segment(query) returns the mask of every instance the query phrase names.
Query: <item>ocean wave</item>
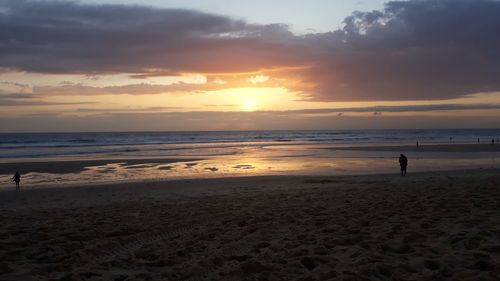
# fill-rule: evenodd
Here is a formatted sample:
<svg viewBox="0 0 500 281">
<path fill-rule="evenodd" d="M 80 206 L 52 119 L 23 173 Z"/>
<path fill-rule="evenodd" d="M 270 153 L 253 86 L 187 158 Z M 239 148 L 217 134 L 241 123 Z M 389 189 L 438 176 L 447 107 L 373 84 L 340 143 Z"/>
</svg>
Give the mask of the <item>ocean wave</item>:
<svg viewBox="0 0 500 281">
<path fill-rule="evenodd" d="M 23 149 L 17 150 L 11 153 L 0 153 L 0 159 L 5 158 L 10 158 L 33 157 L 33 158 L 54 156 L 91 155 L 95 154 L 106 155 L 112 154 L 123 155 L 136 152 L 148 153 L 173 151 L 188 150 L 196 151 L 201 150 L 228 149 L 255 146 L 255 147 L 262 146 L 263 142 L 248 142 L 244 145 L 240 142 L 222 142 L 218 143 L 213 143 L 209 145 L 194 146 L 190 145 L 169 147 L 155 146 L 136 144 L 132 147 L 114 146 L 91 146 L 97 149 L 88 149 L 86 146 L 84 150 L 80 150 L 75 147 L 70 147 L 74 149 L 66 150 L 57 150 L 59 149 L 41 151 L 36 149 L 30 150 Z M 265 143 L 265 145 L 270 146 L 274 144 L 270 141 L 269 143 Z M 235 154 L 235 152 L 231 152 L 230 154 Z M 222 154 L 229 154 L 227 152 Z"/>
<path fill-rule="evenodd" d="M 98 141 L 94 139 L 70 139 L 72 140 L 68 140 L 68 142 L 73 143 L 95 143 Z"/>
<path fill-rule="evenodd" d="M 152 132 L 118 133 L 45 133 L 0 134 L 0 158 L 23 157 L 44 157 L 49 156 L 121 153 L 135 153 L 170 150 L 191 149 L 239 147 L 256 145 L 263 146 L 278 144 L 298 144 L 302 143 L 311 144 L 318 143 L 325 144 L 330 143 L 334 144 L 379 143 L 414 143 L 415 141 L 446 142 L 451 138 L 455 141 L 474 141 L 478 138 L 483 139 L 500 138 L 500 129 L 460 130 L 419 130 L 344 130 L 316 131 L 312 130 L 298 131 L 248 131 L 214 132 Z"/>
</svg>

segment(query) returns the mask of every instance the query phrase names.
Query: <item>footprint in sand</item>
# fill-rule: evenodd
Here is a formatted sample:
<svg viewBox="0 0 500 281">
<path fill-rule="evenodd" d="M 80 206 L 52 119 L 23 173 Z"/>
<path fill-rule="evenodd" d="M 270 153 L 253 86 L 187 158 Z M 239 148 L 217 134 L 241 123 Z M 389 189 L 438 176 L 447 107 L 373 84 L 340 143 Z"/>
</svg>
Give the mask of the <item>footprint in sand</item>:
<svg viewBox="0 0 500 281">
<path fill-rule="evenodd" d="M 204 169 L 207 170 L 214 172 L 218 171 L 219 169 L 215 167 L 209 167 L 207 168 Z"/>
<path fill-rule="evenodd" d="M 92 258 L 92 262 L 89 264 L 98 264 L 109 261 L 121 256 L 126 256 L 135 250 L 139 249 L 147 244 L 153 244 L 159 241 L 172 239 L 174 237 L 185 234 L 191 232 L 195 227 L 191 225 L 185 226 L 170 230 L 167 230 L 156 234 L 148 235 L 139 234 L 137 238 L 132 241 L 128 243 L 123 244 L 119 244 L 118 246 L 108 250 L 105 249 L 103 252 L 99 253 Z"/>
</svg>

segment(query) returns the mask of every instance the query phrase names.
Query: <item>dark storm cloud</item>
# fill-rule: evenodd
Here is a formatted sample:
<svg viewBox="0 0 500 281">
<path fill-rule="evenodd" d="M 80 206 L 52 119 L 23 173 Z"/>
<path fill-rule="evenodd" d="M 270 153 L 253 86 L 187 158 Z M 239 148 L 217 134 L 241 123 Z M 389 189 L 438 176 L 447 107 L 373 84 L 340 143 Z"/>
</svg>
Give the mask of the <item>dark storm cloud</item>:
<svg viewBox="0 0 500 281">
<path fill-rule="evenodd" d="M 315 95 L 316 99 L 357 100 L 439 99 L 456 97 L 475 92 L 500 90 L 500 35 L 500 2 L 488 0 L 414 0 L 388 2 L 383 12 L 377 11 L 365 13 L 357 12 L 345 19 L 345 27 L 341 30 L 325 34 L 310 35 L 308 40 L 316 40 L 317 44 L 322 45 L 321 61 L 309 74 L 309 79 L 319 81 L 315 87 Z"/>
<path fill-rule="evenodd" d="M 34 72 L 55 73 L 80 73 L 84 74 L 128 72 L 146 76 L 153 74 L 176 74 L 185 72 L 208 73 L 252 72 L 264 69 L 309 66 L 285 74 L 289 81 L 302 81 L 285 85 L 289 89 L 303 94 L 305 98 L 321 101 L 400 100 L 425 100 L 454 98 L 477 92 L 500 91 L 500 2 L 491 0 L 417 0 L 388 2 L 383 11 L 357 12 L 346 18 L 342 30 L 298 36 L 291 33 L 285 25 L 256 25 L 227 17 L 187 10 L 165 9 L 118 5 L 85 5 L 59 1 L 40 1 L 8 0 L 0 2 L 0 67 Z"/>
<path fill-rule="evenodd" d="M 222 72 L 243 71 L 287 64 L 294 60 L 289 54 L 290 42 L 285 45 L 280 43 L 280 38 L 291 37 L 293 35 L 280 25 L 257 26 L 226 17 L 186 10 L 172 9 L 159 9 L 137 6 L 113 5 L 83 5 L 72 2 L 56 1 L 41 1 L 8 0 L 0 2 L 0 65 L 5 68 L 19 69 L 28 71 L 54 73 L 69 73 L 137 72 L 156 71 L 163 73 L 176 73 L 185 71 L 208 72 Z"/>
</svg>

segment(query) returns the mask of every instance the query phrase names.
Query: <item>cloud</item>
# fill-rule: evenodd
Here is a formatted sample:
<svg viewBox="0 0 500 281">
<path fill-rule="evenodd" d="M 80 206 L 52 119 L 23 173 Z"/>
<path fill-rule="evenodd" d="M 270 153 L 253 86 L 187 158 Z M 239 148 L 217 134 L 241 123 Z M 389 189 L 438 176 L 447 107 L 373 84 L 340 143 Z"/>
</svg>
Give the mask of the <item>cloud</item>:
<svg viewBox="0 0 500 281">
<path fill-rule="evenodd" d="M 56 102 L 38 101 L 40 100 L 34 101 L 16 100 L 0 98 L 0 107 L 15 106 L 15 107 L 22 106 L 51 106 L 58 105 L 56 106 L 63 105 L 84 105 L 95 104 L 95 102 Z"/>
<path fill-rule="evenodd" d="M 324 100 L 404 100 L 453 98 L 476 92 L 497 91 L 500 87 L 500 66 L 497 62 L 500 58 L 500 38 L 497 34 L 500 30 L 500 2 L 487 0 L 415 0 L 411 1 L 395 1 L 387 3 L 384 10 L 364 13 L 357 12 L 346 19 L 344 28 L 330 33 L 310 35 L 310 40 L 315 40 L 322 47 L 319 56 L 321 60 L 309 74 L 309 81 L 318 81 L 313 88 L 314 98 Z"/>
<path fill-rule="evenodd" d="M 63 1 L 50 1 L 5 0 L 0 3 L 0 68 L 45 73 L 77 73 L 91 76 L 100 73 L 137 73 L 142 76 L 189 73 L 200 73 L 216 77 L 221 74 L 238 73 L 250 73 L 283 79 L 283 86 L 302 95 L 304 99 L 321 101 L 426 100 L 451 99 L 474 93 L 500 90 L 500 36 L 500 2 L 492 0 L 417 0 L 388 2 L 383 11 L 357 12 L 346 18 L 342 28 L 331 32 L 295 35 L 284 24 L 258 25 L 224 16 L 186 10 L 117 5 L 87 5 Z M 82 93 L 91 94 L 134 92 L 152 93 L 165 90 L 154 86 L 139 85 L 125 88 L 110 87 L 103 89 L 81 88 Z M 273 69 L 290 69 L 285 72 L 265 73 Z M 54 91 L 70 88 L 38 89 Z M 174 85 L 181 90 L 189 85 Z M 217 84 L 225 89 L 231 85 Z"/>
<path fill-rule="evenodd" d="M 109 113 L 130 112 L 142 112 L 146 113 L 155 112 L 159 112 L 186 109 L 182 107 L 167 107 L 157 106 L 155 107 L 149 107 L 127 108 L 79 108 L 71 112 L 90 113 Z"/>
<path fill-rule="evenodd" d="M 441 104 L 419 105 L 385 106 L 352 107 L 348 108 L 330 108 L 308 109 L 286 110 L 260 110 L 249 112 L 255 115 L 279 115 L 283 116 L 314 115 L 326 115 L 333 114 L 337 116 L 341 116 L 347 113 L 371 113 L 374 115 L 381 115 L 385 113 L 425 112 L 441 111 L 484 110 L 500 110 L 500 103 L 496 104 Z M 185 108 L 177 107 L 148 107 L 144 108 L 122 108 L 106 109 L 84 108 L 77 109 L 76 112 L 111 113 L 117 113 L 140 112 L 157 114 L 159 112 L 170 115 L 189 115 L 196 116 L 201 118 L 205 115 L 210 115 L 222 111 L 206 111 L 202 110 L 192 111 L 185 111 Z M 204 106 L 211 107 L 241 107 L 241 105 L 225 104 L 219 105 L 212 104 Z M 244 114 L 248 115 L 249 111 L 227 110 L 223 113 L 232 114 Z M 172 111 L 183 109 L 184 111 Z"/>
<path fill-rule="evenodd" d="M 285 86 L 285 82 L 278 79 L 262 79 L 256 84 L 246 78 L 249 75 L 234 75 L 222 76 L 224 79 L 224 84 L 219 77 L 208 77 L 207 83 L 187 83 L 181 82 L 170 84 L 153 84 L 143 83 L 118 86 L 105 86 L 101 87 L 67 83 L 57 86 L 33 86 L 32 92 L 40 96 L 81 96 L 104 95 L 121 95 L 125 94 L 132 95 L 149 95 L 169 93 L 202 93 L 212 91 L 222 90 L 230 88 L 241 88 L 250 87 L 254 88 L 281 87 Z"/>
<path fill-rule="evenodd" d="M 30 87 L 29 85 L 15 82 L 13 82 L 1 81 L 0 84 L 10 86 L 15 87 L 21 90 L 21 91 L 24 90 L 29 89 Z"/>
<path fill-rule="evenodd" d="M 39 98 L 39 97 L 33 94 L 23 93 L 8 93 L 6 94 L 0 94 L 0 98 L 3 99 L 30 99 Z"/>
<path fill-rule="evenodd" d="M 8 93 L 6 94 L 0 94 L 0 107 L 16 106 L 37 106 L 60 105 L 84 105 L 95 104 L 95 102 L 58 102 L 44 101 L 39 99 L 39 96 L 33 94 L 19 93 Z"/>
<path fill-rule="evenodd" d="M 82 118 L 77 115 L 67 115 L 33 114 L 29 116 L 4 117 L 0 123 L 0 131 L 10 132 L 78 131 L 82 132 L 89 131 L 173 131 L 200 130 L 298 130 L 306 128 L 311 129 L 344 129 L 423 128 L 494 128 L 498 123 L 498 116 L 464 116 L 448 115 L 436 117 L 432 116 L 393 116 L 385 115 L 373 117 L 373 115 L 357 116 L 346 115 L 338 116 L 329 116 L 315 115 L 303 116 L 254 112 L 217 112 L 140 113 L 107 113 L 91 115 Z"/>
<path fill-rule="evenodd" d="M 188 10 L 174 9 L 161 9 L 139 6 L 111 5 L 86 5 L 65 1 L 45 1 L 5 0 L 0 3 L 1 18 L 0 41 L 0 63 L 2 67 L 35 72 L 54 73 L 82 73 L 86 74 L 115 72 L 145 73 L 150 72 L 175 73 L 190 72 L 213 73 L 243 72 L 286 65 L 295 60 L 293 56 L 294 46 L 288 41 L 282 45 L 281 40 L 294 37 L 287 27 L 278 24 L 270 25 L 254 25 L 227 17 Z"/>
<path fill-rule="evenodd" d="M 491 110 L 500 109 L 500 103 L 495 104 L 444 104 L 412 105 L 390 106 L 373 106 L 361 107 L 339 108 L 305 109 L 281 111 L 273 111 L 275 112 L 279 112 L 291 114 L 319 114 L 342 113 L 340 114 L 349 113 L 364 113 L 368 112 L 379 113 L 392 113 L 415 112 L 449 111 L 474 110 Z"/>
</svg>

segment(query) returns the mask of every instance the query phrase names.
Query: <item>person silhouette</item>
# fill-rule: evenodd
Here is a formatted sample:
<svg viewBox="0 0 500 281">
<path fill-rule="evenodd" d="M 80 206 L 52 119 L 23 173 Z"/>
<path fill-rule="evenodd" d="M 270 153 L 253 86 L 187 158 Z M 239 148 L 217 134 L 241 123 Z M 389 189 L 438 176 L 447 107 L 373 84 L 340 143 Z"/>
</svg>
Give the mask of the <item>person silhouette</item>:
<svg viewBox="0 0 500 281">
<path fill-rule="evenodd" d="M 13 180 L 16 184 L 16 189 L 19 189 L 20 188 L 20 184 L 21 176 L 19 172 L 17 170 L 13 177 L 12 180 L 13 178 Z"/>
<path fill-rule="evenodd" d="M 401 154 L 399 158 L 399 161 L 401 169 L 401 176 L 406 176 L 407 168 L 408 164 L 408 160 L 406 156 L 403 154 Z"/>
</svg>

